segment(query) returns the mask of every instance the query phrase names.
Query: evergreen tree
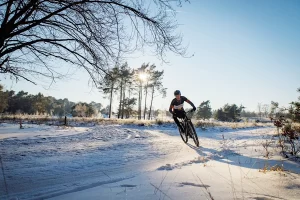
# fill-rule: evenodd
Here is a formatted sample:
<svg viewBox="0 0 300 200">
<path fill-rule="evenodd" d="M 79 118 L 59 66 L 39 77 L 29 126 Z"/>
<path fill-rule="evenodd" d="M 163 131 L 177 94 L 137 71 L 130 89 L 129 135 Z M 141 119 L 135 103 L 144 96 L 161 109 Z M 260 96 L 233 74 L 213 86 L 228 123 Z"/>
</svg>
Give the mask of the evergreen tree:
<svg viewBox="0 0 300 200">
<path fill-rule="evenodd" d="M 3 87 L 4 86 L 0 85 L 0 113 L 4 112 L 7 108 L 8 106 L 8 95 L 7 93 L 3 91 Z"/>
<path fill-rule="evenodd" d="M 37 113 L 38 114 L 45 114 L 46 112 L 46 108 L 47 100 L 45 99 L 43 94 L 39 93 L 34 97 L 34 106 L 35 110 Z"/>
<path fill-rule="evenodd" d="M 152 64 L 150 72 L 150 78 L 149 76 L 150 82 L 150 84 L 148 85 L 151 91 L 151 98 L 149 111 L 148 118 L 150 121 L 152 109 L 153 103 L 154 98 L 158 96 L 158 95 L 162 95 L 163 98 L 167 97 L 166 96 L 166 92 L 167 88 L 164 88 L 162 82 L 163 77 L 164 73 L 163 69 L 162 71 L 155 70 L 156 66 Z"/>
<path fill-rule="evenodd" d="M 95 113 L 95 109 L 93 108 L 91 104 L 83 103 L 79 103 L 75 105 L 72 108 L 72 115 L 75 117 L 93 117 Z"/>
<path fill-rule="evenodd" d="M 124 102 L 125 100 L 127 87 L 131 87 L 130 86 L 129 84 L 133 81 L 131 81 L 133 75 L 133 71 L 131 70 L 126 62 L 120 67 L 119 72 L 118 81 L 118 85 L 117 90 L 120 90 L 119 101 L 118 118 L 124 118 Z"/>
<path fill-rule="evenodd" d="M 210 105 L 210 101 L 208 99 L 207 101 L 203 101 L 198 108 L 198 110 L 196 114 L 197 119 L 203 119 L 203 120 L 211 118 L 212 114 L 212 110 Z"/>
<path fill-rule="evenodd" d="M 300 95 L 298 98 L 298 101 L 293 102 L 289 103 L 291 104 L 291 106 L 289 110 L 290 115 L 291 113 L 292 119 L 292 120 L 296 122 L 300 122 Z M 299 88 L 297 90 L 300 94 L 300 88 Z"/>
<path fill-rule="evenodd" d="M 133 107 L 136 105 L 137 99 L 135 98 L 128 98 L 124 99 L 124 109 L 122 113 L 124 114 L 125 118 L 129 118 L 133 113 L 134 115 L 134 111 Z"/>
<path fill-rule="evenodd" d="M 137 85 L 138 89 L 138 119 L 141 120 L 142 118 L 142 103 L 143 97 L 142 99 L 143 93 L 143 85 L 146 78 L 146 74 L 148 70 L 149 64 L 145 64 L 145 62 L 142 66 L 135 71 L 135 81 Z"/>
<path fill-rule="evenodd" d="M 112 110 L 113 97 L 113 93 L 116 92 L 117 88 L 117 83 L 119 76 L 120 72 L 118 67 L 115 67 L 107 73 L 104 77 L 102 81 L 102 83 L 100 83 L 100 87 L 99 87 L 104 93 L 105 94 L 109 94 L 110 103 L 109 106 L 109 118 L 111 118 Z"/>
<path fill-rule="evenodd" d="M 225 113 L 224 113 L 222 108 L 221 108 L 217 110 L 215 114 L 214 118 L 220 121 L 225 121 L 226 120 Z"/>
<path fill-rule="evenodd" d="M 276 118 L 280 116 L 279 111 L 279 103 L 277 102 L 271 101 L 271 106 L 269 116 L 271 119 L 274 118 Z"/>
<path fill-rule="evenodd" d="M 241 105 L 239 108 L 236 104 L 228 105 L 230 104 L 225 104 L 223 108 L 218 109 L 215 116 L 215 119 L 222 121 L 240 121 L 241 114 L 243 110 L 245 107 Z"/>
<path fill-rule="evenodd" d="M 21 91 L 16 94 L 15 91 L 9 91 L 3 92 L 3 89 L 0 84 L 0 113 L 6 112 L 10 114 L 45 114 L 62 117 L 71 113 L 75 116 L 93 116 L 97 114 L 101 110 L 102 106 L 100 103 L 92 102 L 90 104 L 84 103 L 80 103 L 80 106 L 79 106 L 73 102 L 69 101 L 67 98 L 63 99 L 56 99 L 50 96 L 46 97 L 43 94 L 39 93 L 35 95 L 28 94 L 27 92 Z M 75 107 L 79 112 L 74 112 Z M 4 105 L 6 101 L 6 106 Z"/>
</svg>

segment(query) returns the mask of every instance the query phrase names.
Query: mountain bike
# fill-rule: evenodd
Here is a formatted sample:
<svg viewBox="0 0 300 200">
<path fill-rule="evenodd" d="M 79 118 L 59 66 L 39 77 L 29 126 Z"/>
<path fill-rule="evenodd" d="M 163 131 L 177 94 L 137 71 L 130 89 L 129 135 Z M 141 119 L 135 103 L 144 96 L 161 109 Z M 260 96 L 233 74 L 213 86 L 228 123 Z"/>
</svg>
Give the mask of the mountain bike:
<svg viewBox="0 0 300 200">
<path fill-rule="evenodd" d="M 194 113 L 193 110 L 188 110 L 190 111 L 185 112 L 184 118 L 181 118 L 181 119 L 180 123 L 184 130 L 184 132 L 181 132 L 180 127 L 179 129 L 180 135 L 183 141 L 186 143 L 188 142 L 188 138 L 189 136 L 193 139 L 196 146 L 199 147 L 199 142 L 198 137 L 193 124 L 191 120 L 193 113 Z"/>
</svg>

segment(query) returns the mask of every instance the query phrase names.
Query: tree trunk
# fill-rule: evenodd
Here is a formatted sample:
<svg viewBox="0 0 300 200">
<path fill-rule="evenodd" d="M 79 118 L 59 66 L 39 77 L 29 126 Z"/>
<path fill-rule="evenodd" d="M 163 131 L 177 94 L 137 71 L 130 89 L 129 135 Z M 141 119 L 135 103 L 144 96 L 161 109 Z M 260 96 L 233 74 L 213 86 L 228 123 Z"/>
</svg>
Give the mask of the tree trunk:
<svg viewBox="0 0 300 200">
<path fill-rule="evenodd" d="M 138 120 L 142 119 L 141 118 L 141 86 L 139 86 L 139 99 L 138 106 L 139 104 L 138 108 L 139 106 L 138 111 Z"/>
<path fill-rule="evenodd" d="M 141 95 L 140 108 L 140 119 L 142 119 L 142 96 L 143 88 L 141 85 L 141 93 L 140 91 Z"/>
<path fill-rule="evenodd" d="M 126 81 L 124 84 L 123 93 L 122 105 L 121 114 L 122 112 L 121 117 L 123 120 L 124 118 L 124 107 L 125 99 L 125 95 L 126 87 L 125 89 L 126 85 Z"/>
<path fill-rule="evenodd" d="M 151 100 L 149 112 L 148 120 L 152 119 L 151 118 L 151 114 L 153 101 L 154 95 L 154 84 L 152 87 L 152 91 Z"/>
<path fill-rule="evenodd" d="M 111 112 L 112 114 L 111 110 L 112 108 L 112 104 L 113 92 L 114 84 L 112 84 L 110 97 L 110 101 L 109 112 L 109 118 L 111 118 Z"/>
<path fill-rule="evenodd" d="M 140 118 L 140 102 L 141 98 L 140 93 L 140 87 L 139 85 L 139 90 L 138 95 L 139 93 L 138 102 L 138 121 Z"/>
<path fill-rule="evenodd" d="M 126 116 L 127 114 L 126 118 L 128 119 L 130 116 L 130 112 L 129 107 L 130 109 L 129 101 L 126 108 Z M 128 100 L 130 100 L 131 96 L 131 90 L 129 86 L 128 96 Z"/>
<path fill-rule="evenodd" d="M 123 89 L 122 91 L 123 87 L 123 80 L 121 80 L 120 96 L 119 107 L 118 115 L 118 119 L 119 119 L 121 115 L 121 111 L 122 99 Z"/>
<path fill-rule="evenodd" d="M 142 116 L 142 112 L 141 108 L 142 104 L 141 105 L 142 101 L 142 85 L 138 86 L 140 87 L 139 90 L 139 109 L 138 114 L 138 118 L 140 121 Z"/>
<path fill-rule="evenodd" d="M 145 89 L 145 101 L 144 114 L 144 121 L 146 118 L 146 114 L 147 106 L 146 102 L 147 104 L 147 100 L 148 88 L 148 84 L 147 82 Z"/>
</svg>

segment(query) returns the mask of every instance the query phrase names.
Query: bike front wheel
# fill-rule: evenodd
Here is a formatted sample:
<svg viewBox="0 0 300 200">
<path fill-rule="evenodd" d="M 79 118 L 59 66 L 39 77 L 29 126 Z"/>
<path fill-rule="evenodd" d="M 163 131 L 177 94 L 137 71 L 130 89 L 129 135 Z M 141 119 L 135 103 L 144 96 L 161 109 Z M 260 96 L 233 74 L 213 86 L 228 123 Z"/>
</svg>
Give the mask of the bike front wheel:
<svg viewBox="0 0 300 200">
<path fill-rule="evenodd" d="M 186 133 L 186 131 L 182 132 L 181 131 L 179 126 L 178 129 L 180 133 L 180 135 L 182 139 L 184 142 L 185 143 L 189 142 L 188 141 L 188 137 Z M 184 126 L 182 125 L 184 124 L 180 123 L 182 127 Z"/>
<path fill-rule="evenodd" d="M 189 132 L 193 139 L 196 146 L 199 147 L 199 142 L 197 134 L 193 125 L 191 121 L 189 121 L 188 124 L 189 128 Z"/>
</svg>

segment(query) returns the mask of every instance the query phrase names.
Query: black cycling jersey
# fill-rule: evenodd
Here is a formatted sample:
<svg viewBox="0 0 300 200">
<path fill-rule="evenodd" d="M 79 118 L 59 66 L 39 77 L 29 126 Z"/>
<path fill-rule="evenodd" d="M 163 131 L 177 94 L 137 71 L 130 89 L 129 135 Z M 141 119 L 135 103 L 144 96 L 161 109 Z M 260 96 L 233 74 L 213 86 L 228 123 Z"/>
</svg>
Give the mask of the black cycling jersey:
<svg viewBox="0 0 300 200">
<path fill-rule="evenodd" d="M 179 101 L 175 98 L 172 100 L 169 110 L 172 114 L 174 111 L 175 115 L 176 113 L 180 113 L 184 111 L 183 106 L 183 105 L 185 101 L 190 104 L 190 105 L 194 107 L 194 104 L 190 101 L 184 96 L 181 96 Z"/>
</svg>

